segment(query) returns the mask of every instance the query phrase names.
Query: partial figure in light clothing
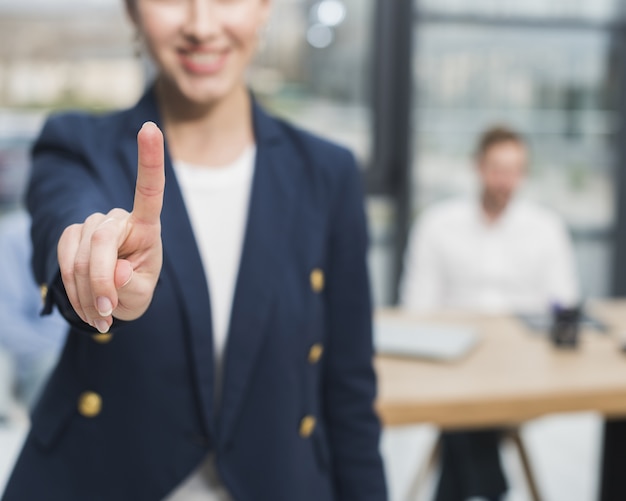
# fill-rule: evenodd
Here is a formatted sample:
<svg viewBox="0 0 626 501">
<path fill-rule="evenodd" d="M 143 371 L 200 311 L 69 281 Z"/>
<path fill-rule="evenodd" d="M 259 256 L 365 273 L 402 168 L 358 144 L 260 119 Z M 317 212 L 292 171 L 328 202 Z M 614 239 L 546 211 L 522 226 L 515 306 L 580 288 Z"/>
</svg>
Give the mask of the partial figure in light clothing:
<svg viewBox="0 0 626 501">
<path fill-rule="evenodd" d="M 434 309 L 452 309 L 491 313 L 545 313 L 555 306 L 575 306 L 579 298 L 573 251 L 565 226 L 555 213 L 525 200 L 513 200 L 496 219 L 490 220 L 485 214 L 479 197 L 446 201 L 427 210 L 411 233 L 401 296 L 403 306 L 416 311 L 430 311 Z"/>
<path fill-rule="evenodd" d="M 402 307 L 415 311 L 456 310 L 491 314 L 533 314 L 550 313 L 551 309 L 578 306 L 579 288 L 572 245 L 564 224 L 555 213 L 529 201 L 519 199 L 517 194 L 527 172 L 528 153 L 526 143 L 520 134 L 505 127 L 493 127 L 481 137 L 476 154 L 476 170 L 480 184 L 480 193 L 472 198 L 444 201 L 426 210 L 412 229 L 405 258 L 405 268 L 401 285 L 400 295 Z M 500 500 L 508 488 L 498 454 L 499 432 L 490 430 L 443 434 L 442 472 L 436 496 L 436 501 L 463 501 L 472 497 L 494 500 Z"/>
<path fill-rule="evenodd" d="M 68 329 L 66 321 L 57 313 L 44 317 L 40 316 L 42 305 L 41 295 L 30 268 L 31 246 L 29 233 L 30 221 L 28 214 L 24 211 L 17 211 L 0 218 L 0 409 L 0 415 L 7 415 L 13 397 L 29 408 L 34 404 L 41 388 L 55 364 Z"/>
</svg>

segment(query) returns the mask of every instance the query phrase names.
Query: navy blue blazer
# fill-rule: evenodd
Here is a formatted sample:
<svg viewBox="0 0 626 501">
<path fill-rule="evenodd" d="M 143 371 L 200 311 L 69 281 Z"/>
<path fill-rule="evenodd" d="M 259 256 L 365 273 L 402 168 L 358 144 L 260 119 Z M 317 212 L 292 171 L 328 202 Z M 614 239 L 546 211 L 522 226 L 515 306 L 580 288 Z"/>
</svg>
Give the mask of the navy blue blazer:
<svg viewBox="0 0 626 501">
<path fill-rule="evenodd" d="M 97 117 L 81 114 L 64 114 L 48 120 L 35 146 L 28 204 L 33 217 L 34 267 L 37 280 L 50 285 L 45 307 L 48 312 L 55 303 L 72 325 L 63 354 L 33 414 L 31 429 L 2 500 L 7 501 L 64 501 L 81 500 L 150 501 L 162 499 L 184 480 L 212 452 L 221 478 L 236 501 L 381 501 L 387 498 L 379 445 L 380 424 L 374 412 L 375 376 L 372 366 L 371 310 L 366 261 L 367 235 L 359 173 L 351 153 L 265 114 L 255 103 L 253 111 L 257 153 L 248 218 L 227 343 L 219 408 L 216 407 L 210 301 L 201 260 L 169 156 L 166 160 L 166 186 L 162 216 L 164 264 L 150 308 L 139 320 L 114 325 L 111 336 L 98 336 L 72 312 L 59 277 L 55 248 L 63 229 L 95 212 L 105 213 L 115 207 L 132 208 L 137 162 L 136 134 L 145 120 L 160 121 L 155 97 L 150 90 L 133 109 Z"/>
</svg>

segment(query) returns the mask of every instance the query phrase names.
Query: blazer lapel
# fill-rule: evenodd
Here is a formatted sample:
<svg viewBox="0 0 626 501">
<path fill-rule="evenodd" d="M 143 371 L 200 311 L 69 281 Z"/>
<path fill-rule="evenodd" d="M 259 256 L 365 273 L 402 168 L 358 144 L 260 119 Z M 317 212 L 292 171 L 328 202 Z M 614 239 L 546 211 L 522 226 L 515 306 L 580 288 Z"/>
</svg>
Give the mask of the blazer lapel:
<svg viewBox="0 0 626 501">
<path fill-rule="evenodd" d="M 195 375 L 196 391 L 202 410 L 201 420 L 208 434 L 213 435 L 214 362 L 212 328 L 209 294 L 203 270 L 203 266 L 180 189 L 173 171 L 171 160 L 166 147 L 165 162 L 166 184 L 163 209 L 161 217 L 164 258 L 163 271 L 166 271 L 175 288 L 187 323 L 185 331 L 189 333 L 189 350 Z M 149 91 L 133 110 L 129 126 L 132 130 L 127 133 L 123 143 L 122 152 L 131 182 L 131 186 L 135 186 L 137 158 L 136 134 L 144 122 L 150 120 L 159 125 L 160 119 L 156 102 L 153 93 Z"/>
<path fill-rule="evenodd" d="M 290 198 L 293 193 L 288 184 L 288 178 L 282 170 L 288 167 L 288 159 L 281 155 L 281 140 L 282 134 L 275 121 L 266 115 L 255 104 L 254 111 L 254 122 L 257 145 L 257 155 L 243 249 L 233 303 L 222 377 L 223 381 L 218 426 L 219 441 L 224 445 L 233 431 L 254 371 L 260 351 L 267 333 L 275 298 L 275 277 L 279 275 L 280 260 L 288 232 L 289 216 L 293 207 Z"/>
</svg>

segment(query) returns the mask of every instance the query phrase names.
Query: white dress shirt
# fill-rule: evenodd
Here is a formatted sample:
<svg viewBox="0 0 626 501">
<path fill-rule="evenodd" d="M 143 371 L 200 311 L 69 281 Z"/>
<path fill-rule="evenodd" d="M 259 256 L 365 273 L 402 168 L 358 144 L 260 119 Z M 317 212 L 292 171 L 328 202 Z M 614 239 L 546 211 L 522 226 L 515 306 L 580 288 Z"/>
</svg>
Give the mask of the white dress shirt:
<svg viewBox="0 0 626 501">
<path fill-rule="evenodd" d="M 488 222 L 478 199 L 469 198 L 443 202 L 427 210 L 412 229 L 405 257 L 405 266 L 400 293 L 401 304 L 407 308 L 418 311 L 449 309 L 494 313 L 545 313 L 554 305 L 575 306 L 580 299 L 572 247 L 564 224 L 554 213 L 528 202 L 514 199 L 502 215 L 493 222 Z"/>
</svg>

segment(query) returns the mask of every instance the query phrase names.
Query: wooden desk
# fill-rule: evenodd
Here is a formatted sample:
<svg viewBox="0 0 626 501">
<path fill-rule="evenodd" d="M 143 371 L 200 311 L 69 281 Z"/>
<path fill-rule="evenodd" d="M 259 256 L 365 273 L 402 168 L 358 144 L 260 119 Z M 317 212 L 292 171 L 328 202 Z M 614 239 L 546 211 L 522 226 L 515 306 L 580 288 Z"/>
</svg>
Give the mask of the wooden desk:
<svg viewBox="0 0 626 501">
<path fill-rule="evenodd" d="M 514 425 L 550 413 L 594 410 L 611 417 L 626 416 L 626 354 L 618 349 L 618 338 L 626 329 L 626 300 L 591 304 L 589 312 L 609 325 L 609 332 L 584 331 L 577 350 L 555 349 L 546 336 L 527 330 L 518 319 L 504 317 L 485 317 L 453 315 L 415 316 L 393 311 L 382 311 L 378 315 L 396 315 L 437 324 L 474 326 L 482 337 L 481 343 L 465 358 L 451 363 L 433 362 L 378 356 L 375 362 L 379 384 L 378 410 L 385 426 L 427 422 L 446 428 L 464 428 L 477 426 Z"/>
</svg>

